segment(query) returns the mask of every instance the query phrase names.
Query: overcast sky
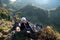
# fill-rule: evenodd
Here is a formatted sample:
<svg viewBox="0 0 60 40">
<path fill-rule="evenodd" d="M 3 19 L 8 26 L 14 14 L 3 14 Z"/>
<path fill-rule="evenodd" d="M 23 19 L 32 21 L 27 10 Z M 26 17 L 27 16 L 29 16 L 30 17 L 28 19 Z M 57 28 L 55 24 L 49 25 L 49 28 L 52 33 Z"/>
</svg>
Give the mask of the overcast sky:
<svg viewBox="0 0 60 40">
<path fill-rule="evenodd" d="M 16 0 L 16 3 L 19 4 L 25 5 L 26 4 L 31 4 L 35 6 L 46 8 L 50 9 L 48 8 L 54 8 L 60 6 L 60 0 Z M 17 6 L 17 5 L 16 4 L 16 6 Z"/>
</svg>

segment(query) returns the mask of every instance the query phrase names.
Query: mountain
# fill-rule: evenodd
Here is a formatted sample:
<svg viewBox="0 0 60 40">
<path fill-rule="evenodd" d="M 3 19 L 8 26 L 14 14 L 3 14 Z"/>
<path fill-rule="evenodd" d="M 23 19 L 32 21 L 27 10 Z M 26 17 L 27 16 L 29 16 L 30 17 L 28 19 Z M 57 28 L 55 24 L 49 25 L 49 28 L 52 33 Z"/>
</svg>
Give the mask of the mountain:
<svg viewBox="0 0 60 40">
<path fill-rule="evenodd" d="M 5 1 L 5 0 L 2 0 L 2 1 L 0 0 L 0 7 L 2 6 L 7 9 L 9 12 L 12 12 L 10 14 L 13 15 L 14 17 L 15 13 L 18 13 L 20 17 L 23 17 L 23 16 L 26 17 L 30 22 L 33 22 L 33 23 L 41 23 L 46 25 L 53 25 L 53 26 L 56 26 L 57 29 L 60 28 L 59 26 L 60 26 L 60 16 L 59 15 L 60 15 L 60 7 L 57 8 L 56 10 L 52 10 L 50 11 L 50 18 L 48 18 L 48 11 L 46 11 L 47 10 L 42 9 L 35 6 L 32 6 L 32 5 L 26 5 L 24 3 L 18 4 L 18 1 L 16 3 L 12 4 L 10 2 L 9 0 L 7 0 Z M 20 2 L 19 2 L 20 3 Z M 27 3 L 26 3 L 27 4 Z M 18 5 L 17 4 L 18 4 Z"/>
<path fill-rule="evenodd" d="M 60 20 L 59 22 L 60 18 L 60 7 L 59 7 L 55 10 L 51 10 L 50 13 L 50 19 L 48 16 L 48 11 L 45 10 L 34 6 L 28 5 L 15 12 L 16 13 L 21 17 L 26 17 L 30 22 L 35 23 L 42 23 L 44 25 L 51 25 L 55 27 L 53 28 L 59 31 L 60 31 L 60 28 L 59 30 L 60 27 L 59 28 L 60 25 Z"/>
<path fill-rule="evenodd" d="M 59 17 L 60 13 L 60 8 L 59 6 L 56 10 L 52 10 L 50 11 L 51 15 L 51 19 L 55 21 L 51 21 L 53 22 L 53 24 L 60 26 L 60 20 L 59 22 L 60 18 L 60 15 Z"/>
<path fill-rule="evenodd" d="M 60 29 L 60 8 L 59 6 L 56 10 L 52 10 L 50 11 L 51 15 L 51 21 L 54 26 L 57 26 L 54 28 L 60 31 L 59 27 Z"/>
<path fill-rule="evenodd" d="M 21 9 L 17 11 L 16 12 L 16 13 L 21 12 L 20 15 L 21 17 L 25 17 L 29 20 L 34 23 L 40 23 L 40 22 L 48 24 L 47 23 L 47 21 L 45 21 L 49 18 L 46 17 L 48 16 L 47 13 L 49 13 L 45 10 L 35 7 L 35 6 L 28 5 L 26 6 Z"/>
<path fill-rule="evenodd" d="M 57 32 L 56 30 L 54 30 L 54 28 L 57 29 L 58 31 L 60 31 L 60 27 L 59 27 L 60 26 L 60 7 L 57 8 L 56 10 L 52 10 L 50 11 L 50 18 L 48 17 L 48 11 L 44 10 L 40 8 L 38 8 L 34 6 L 28 5 L 22 8 L 23 8 L 15 12 L 17 14 L 21 17 L 23 16 L 26 17 L 30 22 L 32 22 L 32 23 L 41 23 L 46 25 L 51 25 L 51 24 L 55 26 L 53 29 L 51 26 L 47 26 L 42 28 L 42 32 L 41 31 L 40 32 L 38 32 L 40 34 L 38 35 L 39 40 L 60 40 L 60 33 Z M 14 23 L 12 21 L 10 21 L 10 14 L 8 10 L 3 8 L 0 8 L 0 40 L 1 40 L 3 39 L 6 40 L 7 39 L 8 40 L 9 39 L 10 40 L 10 36 L 9 35 L 10 33 L 8 33 L 10 29 L 10 31 Z M 3 38 L 2 36 L 4 36 L 5 33 L 7 33 L 6 35 L 6 37 Z M 20 39 L 21 38 L 16 35 Z M 4 31 L 2 32 L 2 31 Z M 5 32 L 3 33 L 3 32 Z M 14 19 L 14 18 L 13 18 Z M 12 34 L 11 34 L 12 35 Z M 19 34 L 18 35 L 19 35 Z M 5 39 L 4 39 L 5 38 Z"/>
</svg>

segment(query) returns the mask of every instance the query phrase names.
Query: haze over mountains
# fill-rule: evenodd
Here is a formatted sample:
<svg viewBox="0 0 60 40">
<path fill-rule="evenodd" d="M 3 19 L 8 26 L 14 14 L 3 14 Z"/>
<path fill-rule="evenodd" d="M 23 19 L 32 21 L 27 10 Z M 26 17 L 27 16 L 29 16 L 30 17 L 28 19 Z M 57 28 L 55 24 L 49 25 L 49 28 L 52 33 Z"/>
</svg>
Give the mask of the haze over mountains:
<svg viewBox="0 0 60 40">
<path fill-rule="evenodd" d="M 51 8 L 55 8 L 59 6 L 60 6 L 59 2 L 60 4 L 60 0 L 18 0 L 11 2 L 13 1 L 8 0 L 4 1 L 6 0 L 0 0 L 0 5 L 1 3 L 3 7 L 4 5 L 5 9 L 6 7 L 11 8 L 9 7 L 14 7 L 14 9 L 18 9 L 17 10 L 25 6 L 31 4 L 29 5 L 33 5 L 40 8 L 41 7 L 47 9 Z M 45 2 L 44 3 L 44 1 L 45 1 Z"/>
</svg>

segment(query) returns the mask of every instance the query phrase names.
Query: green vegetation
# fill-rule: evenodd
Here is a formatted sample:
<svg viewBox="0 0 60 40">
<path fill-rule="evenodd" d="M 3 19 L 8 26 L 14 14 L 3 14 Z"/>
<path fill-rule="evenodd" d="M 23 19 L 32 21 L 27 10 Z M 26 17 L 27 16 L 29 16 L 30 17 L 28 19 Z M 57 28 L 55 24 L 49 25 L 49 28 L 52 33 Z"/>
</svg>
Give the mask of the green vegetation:
<svg viewBox="0 0 60 40">
<path fill-rule="evenodd" d="M 60 26 L 60 15 L 59 17 L 60 13 L 60 7 L 59 7 L 55 10 L 51 10 L 49 15 L 51 16 L 49 18 L 48 15 L 48 11 L 46 10 L 44 10 L 40 8 L 35 7 L 35 6 L 28 5 L 26 6 L 21 9 L 17 11 L 16 12 L 16 13 L 21 12 L 20 16 L 22 17 L 23 16 L 27 18 L 30 22 L 35 23 L 40 23 L 44 25 L 45 26 L 49 25 L 53 26 L 54 29 L 60 32 L 60 28 L 59 30 Z M 18 13 L 18 15 L 19 15 L 19 14 Z"/>
<path fill-rule="evenodd" d="M 9 19 L 10 21 L 10 16 L 8 11 L 6 9 L 2 8 L 0 8 L 0 19 L 4 19 L 8 21 Z"/>
<path fill-rule="evenodd" d="M 9 31 L 10 30 L 11 30 L 13 24 L 14 23 L 9 20 L 11 19 L 8 11 L 9 10 L 3 9 L 5 8 L 0 8 L 0 38 L 4 36 L 2 32 L 4 32 L 8 33 Z"/>
<path fill-rule="evenodd" d="M 50 11 L 50 18 L 48 18 L 48 11 L 32 6 L 28 5 L 18 11 L 15 12 L 16 15 L 13 16 L 15 16 L 17 21 L 20 21 L 20 17 L 25 16 L 28 20 L 29 21 L 33 23 L 39 23 L 43 24 L 43 26 L 44 28 L 43 27 L 44 30 L 44 32 L 40 35 L 42 38 L 42 34 L 44 36 L 49 34 L 57 38 L 57 40 L 59 39 L 60 40 L 60 33 L 59 34 L 60 31 L 59 27 L 60 29 L 59 25 L 60 27 L 60 20 L 59 22 L 60 18 L 59 15 L 60 17 L 60 9 L 58 7 L 56 10 L 52 11 Z M 10 21 L 12 16 L 10 15 L 9 11 L 3 8 L 0 8 L 0 37 L 4 36 L 3 35 L 2 31 L 5 32 L 7 32 L 8 34 L 9 30 L 11 30 L 12 26 L 14 23 Z M 53 28 L 49 27 L 47 27 L 45 28 L 44 26 L 48 26 L 46 25 L 52 25 Z M 45 34 L 46 31 L 48 34 Z M 18 36 L 15 37 L 20 38 Z M 48 36 L 46 37 L 50 37 L 52 36 Z M 58 30 L 59 32 L 55 31 Z M 13 20 L 15 20 L 14 17 Z M 52 35 L 52 33 L 53 33 L 53 34 Z M 39 36 L 39 38 L 40 38 L 40 37 Z"/>
</svg>

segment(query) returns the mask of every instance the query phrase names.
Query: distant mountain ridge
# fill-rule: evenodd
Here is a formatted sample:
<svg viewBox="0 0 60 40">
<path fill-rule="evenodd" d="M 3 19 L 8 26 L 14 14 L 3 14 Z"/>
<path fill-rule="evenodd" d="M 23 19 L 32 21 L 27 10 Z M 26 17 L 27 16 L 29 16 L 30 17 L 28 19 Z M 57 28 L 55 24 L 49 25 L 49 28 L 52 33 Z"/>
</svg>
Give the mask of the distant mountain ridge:
<svg viewBox="0 0 60 40">
<path fill-rule="evenodd" d="M 22 17 L 23 16 L 28 18 L 26 19 L 29 19 L 33 22 L 37 21 L 38 23 L 41 22 L 45 22 L 42 20 L 46 20 L 44 18 L 48 19 L 47 18 L 47 14 L 48 12 L 47 11 L 40 8 L 35 7 L 35 6 L 28 5 L 26 6 L 21 9 L 15 12 L 17 13 L 18 12 L 22 12 L 20 16 Z M 47 23 L 47 22 L 46 21 L 46 23 Z"/>
</svg>

